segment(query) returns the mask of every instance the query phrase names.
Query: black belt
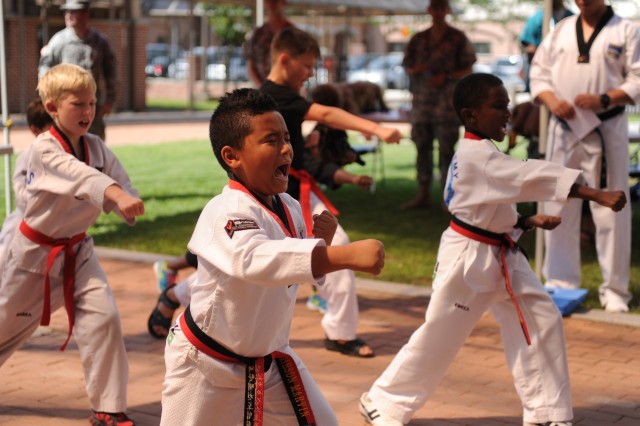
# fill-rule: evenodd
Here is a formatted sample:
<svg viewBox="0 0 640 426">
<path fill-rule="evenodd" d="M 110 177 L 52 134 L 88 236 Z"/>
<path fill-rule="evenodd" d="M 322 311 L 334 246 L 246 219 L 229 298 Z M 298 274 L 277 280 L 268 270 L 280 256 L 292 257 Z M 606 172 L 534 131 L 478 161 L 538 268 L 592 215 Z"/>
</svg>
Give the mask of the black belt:
<svg viewBox="0 0 640 426">
<path fill-rule="evenodd" d="M 597 127 L 594 131 L 599 135 L 602 149 L 602 157 L 600 179 L 600 188 L 605 188 L 607 185 L 607 163 L 606 158 L 605 143 L 604 138 L 602 134 Z M 617 106 L 612 108 L 601 113 L 597 114 L 597 116 L 601 121 L 605 121 L 615 117 L 621 114 L 625 111 L 625 106 Z M 566 121 L 556 116 L 557 119 L 564 124 L 567 125 Z"/>
<path fill-rule="evenodd" d="M 304 389 L 304 385 L 302 381 L 294 359 L 287 353 L 276 351 L 263 357 L 245 357 L 234 353 L 221 345 L 201 330 L 193 319 L 188 306 L 179 319 L 180 326 L 186 338 L 200 351 L 216 359 L 227 362 L 240 362 L 246 365 L 244 425 L 262 426 L 264 399 L 264 373 L 269 370 L 274 359 L 298 421 L 298 426 L 315 426 L 316 424 L 309 400 Z"/>
<path fill-rule="evenodd" d="M 612 108 L 601 113 L 597 114 L 598 118 L 602 121 L 605 121 L 621 114 L 625 111 L 625 106 L 617 106 Z"/>
</svg>

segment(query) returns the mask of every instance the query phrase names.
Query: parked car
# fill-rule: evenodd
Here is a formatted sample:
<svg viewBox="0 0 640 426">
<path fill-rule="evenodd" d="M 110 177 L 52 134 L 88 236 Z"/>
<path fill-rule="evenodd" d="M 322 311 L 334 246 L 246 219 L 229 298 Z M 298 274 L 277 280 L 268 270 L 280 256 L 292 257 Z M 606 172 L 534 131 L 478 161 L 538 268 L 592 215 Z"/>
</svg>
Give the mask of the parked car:
<svg viewBox="0 0 640 426">
<path fill-rule="evenodd" d="M 154 77 L 168 77 L 168 72 L 169 66 L 171 63 L 171 59 L 167 56 L 155 56 L 145 67 L 145 72 L 147 76 Z"/>
<path fill-rule="evenodd" d="M 525 83 L 522 77 L 522 69 L 523 65 L 521 56 L 511 55 L 513 56 L 500 57 L 493 62 L 487 63 L 477 63 L 473 65 L 473 72 L 481 72 L 493 74 L 501 79 L 508 93 L 512 95 L 523 92 L 525 89 Z"/>
<path fill-rule="evenodd" d="M 176 79 L 186 79 L 188 74 L 189 64 L 186 58 L 182 57 L 177 59 L 168 66 L 168 71 L 167 73 L 169 78 Z"/>
<path fill-rule="evenodd" d="M 368 81 L 376 84 L 380 86 L 384 89 L 408 89 L 409 83 L 408 77 L 402 65 L 404 54 L 401 52 L 392 52 L 373 59 L 362 69 L 354 71 L 348 76 L 348 82 L 363 81 Z"/>
<path fill-rule="evenodd" d="M 523 77 L 523 61 L 521 55 L 513 55 L 506 57 L 501 57 L 496 60 L 495 67 L 495 74 L 503 80 L 505 86 L 510 94 L 516 94 L 524 91 L 526 86 Z"/>
<path fill-rule="evenodd" d="M 350 55 L 347 59 L 347 64 L 346 79 L 349 80 L 350 76 L 355 72 L 363 70 L 372 60 L 381 56 L 381 54 L 377 53 L 362 53 L 364 54 Z"/>
</svg>

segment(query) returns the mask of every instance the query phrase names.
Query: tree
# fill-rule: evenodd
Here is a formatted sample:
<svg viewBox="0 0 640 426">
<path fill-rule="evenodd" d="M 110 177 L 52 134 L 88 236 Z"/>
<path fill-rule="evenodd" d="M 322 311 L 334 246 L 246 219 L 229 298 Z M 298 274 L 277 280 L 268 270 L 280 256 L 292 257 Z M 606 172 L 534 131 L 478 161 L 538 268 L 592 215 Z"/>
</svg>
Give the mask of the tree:
<svg viewBox="0 0 640 426">
<path fill-rule="evenodd" d="M 205 9 L 209 18 L 209 22 L 219 40 L 223 46 L 232 46 L 237 47 L 242 45 L 245 39 L 246 34 L 252 29 L 252 12 L 249 7 L 241 6 L 206 4 Z"/>
</svg>

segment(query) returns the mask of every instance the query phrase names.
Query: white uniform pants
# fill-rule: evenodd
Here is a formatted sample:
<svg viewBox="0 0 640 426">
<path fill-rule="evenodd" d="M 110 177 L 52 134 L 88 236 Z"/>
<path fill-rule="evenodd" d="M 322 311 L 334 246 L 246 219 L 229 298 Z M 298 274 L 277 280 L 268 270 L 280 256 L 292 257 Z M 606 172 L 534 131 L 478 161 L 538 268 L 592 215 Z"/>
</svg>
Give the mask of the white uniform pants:
<svg viewBox="0 0 640 426">
<path fill-rule="evenodd" d="M 183 307 L 189 306 L 191 296 L 192 286 L 195 282 L 198 274 L 194 272 L 188 276 L 188 277 L 177 284 L 174 288 L 174 294 L 176 298 Z"/>
<path fill-rule="evenodd" d="M 128 365 L 118 312 L 106 276 L 95 255 L 91 254 L 82 263 L 79 256 L 76 266 L 74 299 L 75 307 L 75 324 L 73 330 L 73 335 L 77 343 L 85 378 L 86 389 L 93 411 L 126 412 Z M 40 323 L 44 297 L 44 276 L 16 268 L 9 251 L 6 267 L 0 283 L 0 366 L 29 338 Z M 51 276 L 51 311 L 53 312 L 63 306 L 62 276 Z M 66 327 L 65 334 L 60 336 L 60 346 L 66 337 Z"/>
<path fill-rule="evenodd" d="M 614 298 L 627 304 L 632 298 L 628 289 L 631 251 L 631 207 L 629 203 L 623 210 L 618 213 L 590 201 L 590 207 L 596 229 L 596 249 L 603 280 L 600 290 L 600 302 L 604 307 L 610 298 Z M 581 284 L 580 227 L 582 200 L 570 199 L 566 203 L 552 202 L 544 203 L 545 214 L 560 215 L 563 223 L 552 231 L 545 231 L 545 254 L 543 270 L 547 285 L 564 288 L 579 288 Z M 549 146 L 546 159 L 568 167 L 582 170 L 589 186 L 599 188 L 602 153 L 600 136 L 594 131 L 581 142 L 566 128 L 553 117 L 549 129 Z M 616 190 L 624 190 L 629 201 L 628 178 L 629 161 L 628 140 L 628 129 L 626 115 L 622 114 L 603 123 L 600 127 L 605 142 L 607 171 L 607 189 Z"/>
<path fill-rule="evenodd" d="M 327 303 L 327 310 L 324 315 L 321 323 L 327 337 L 332 340 L 354 340 L 357 336 L 357 331 L 359 312 L 355 281 L 355 276 L 352 270 L 345 269 L 327 274 L 323 285 L 318 287 L 319 294 Z M 348 236 L 339 224 L 331 245 L 342 246 L 350 243 Z M 315 195 L 311 193 L 311 206 L 312 214 L 319 214 L 327 208 Z"/>
<path fill-rule="evenodd" d="M 165 351 L 166 375 L 163 388 L 161 426 L 227 426 L 242 425 L 244 413 L 246 366 L 241 363 L 230 363 L 221 361 L 199 352 L 186 338 L 178 325 L 173 328 L 174 337 L 169 339 Z M 265 374 L 265 383 L 263 424 L 267 426 L 281 425 L 286 426 L 298 424 L 290 401 L 276 365 L 272 363 L 271 367 Z M 322 426 L 339 425 L 335 414 L 306 367 L 289 346 L 281 350 L 291 355 L 294 359 L 298 368 L 317 423 Z"/>
<path fill-rule="evenodd" d="M 525 257 L 519 254 L 515 259 L 517 264 L 511 273 L 511 283 L 524 316 L 532 342 L 528 347 L 514 306 L 505 288 L 492 292 L 477 293 L 470 289 L 463 280 L 463 262 L 459 262 L 443 284 L 434 289 L 426 314 L 426 322 L 414 332 L 408 343 L 404 345 L 384 372 L 376 381 L 369 392 L 370 397 L 381 411 L 391 417 L 407 423 L 416 411 L 424 405 L 439 383 L 459 350 L 484 312 L 490 307 L 499 324 L 507 362 L 515 381 L 515 386 L 523 405 L 523 419 L 527 422 L 567 421 L 573 418 L 570 387 L 562 318 L 559 311 L 531 269 Z"/>
</svg>

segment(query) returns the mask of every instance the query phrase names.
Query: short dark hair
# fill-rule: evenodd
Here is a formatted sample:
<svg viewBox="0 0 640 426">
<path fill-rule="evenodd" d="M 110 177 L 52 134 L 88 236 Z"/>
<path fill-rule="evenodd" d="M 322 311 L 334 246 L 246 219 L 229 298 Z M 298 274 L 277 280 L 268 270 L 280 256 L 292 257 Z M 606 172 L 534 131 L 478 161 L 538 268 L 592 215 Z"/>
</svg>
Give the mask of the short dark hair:
<svg viewBox="0 0 640 426">
<path fill-rule="evenodd" d="M 465 124 L 461 112 L 463 108 L 479 108 L 484 100 L 488 97 L 490 88 L 503 85 L 502 80 L 494 75 L 486 73 L 472 73 L 461 79 L 456 85 L 453 96 L 453 103 L 455 111 L 461 121 Z"/>
<path fill-rule="evenodd" d="M 29 103 L 27 107 L 26 114 L 26 118 L 28 126 L 33 126 L 40 130 L 53 124 L 53 120 L 46 110 L 43 103 L 40 99 L 36 99 Z"/>
<path fill-rule="evenodd" d="M 213 151 L 219 163 L 227 171 L 231 171 L 222 158 L 221 151 L 223 147 L 228 146 L 238 149 L 242 149 L 244 139 L 252 133 L 251 118 L 259 115 L 278 110 L 277 105 L 272 97 L 256 89 L 246 88 L 241 88 L 226 94 L 220 99 L 219 105 L 213 113 L 210 120 L 209 133 L 210 140 Z"/>
<path fill-rule="evenodd" d="M 295 58 L 308 53 L 314 54 L 318 59 L 321 54 L 317 40 L 310 34 L 296 27 L 287 27 L 276 34 L 271 45 L 271 58 L 273 63 L 281 53 L 286 53 L 292 57 Z"/>
</svg>

